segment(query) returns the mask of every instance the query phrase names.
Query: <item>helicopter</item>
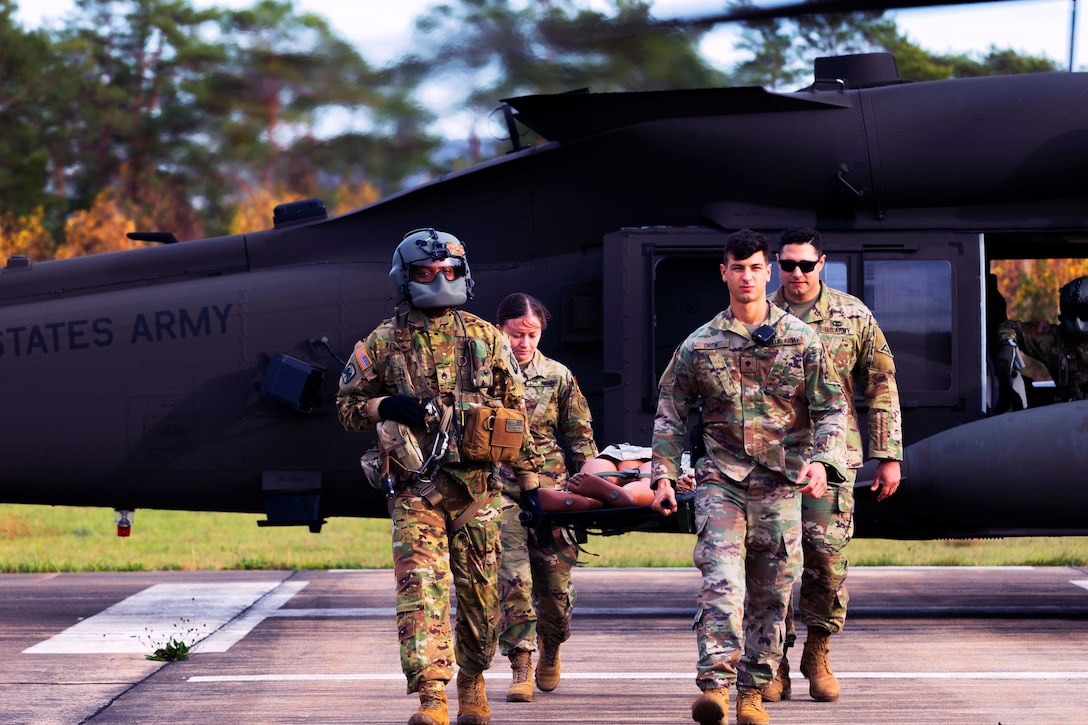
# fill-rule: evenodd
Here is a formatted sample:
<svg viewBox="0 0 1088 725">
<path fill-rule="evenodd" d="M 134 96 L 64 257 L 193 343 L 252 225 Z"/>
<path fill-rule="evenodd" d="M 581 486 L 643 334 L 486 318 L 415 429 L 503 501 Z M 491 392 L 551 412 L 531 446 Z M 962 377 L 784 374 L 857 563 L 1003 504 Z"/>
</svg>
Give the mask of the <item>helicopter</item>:
<svg viewBox="0 0 1088 725">
<path fill-rule="evenodd" d="M 169 232 L 136 233 L 135 238 L 165 242 L 156 247 L 41 263 L 13 255 L 0 272 L 0 388 L 6 420 L 0 442 L 0 502 L 109 507 L 119 511 L 119 534 L 139 508 L 264 514 L 261 526 L 302 525 L 317 533 L 330 517 L 387 517 L 385 498 L 363 480 L 358 460 L 371 441 L 341 428 L 334 409 L 338 377 L 355 343 L 392 312 L 388 282 L 391 252 L 407 231 L 426 226 L 448 231 L 464 242 L 476 287 L 467 309 L 488 318 L 509 291 L 529 291 L 554 312 L 540 349 L 574 370 L 589 401 L 598 441 L 650 444 L 658 378 L 681 339 L 729 303 L 717 269 L 725 236 L 742 227 L 775 236 L 788 226 L 816 227 L 825 241 L 827 283 L 862 298 L 876 314 L 895 354 L 905 437 L 904 481 L 895 497 L 877 504 L 860 472 L 856 535 L 899 539 L 1088 534 L 1088 491 L 1080 475 L 1088 453 L 1088 400 L 1033 407 L 993 416 L 986 360 L 989 263 L 998 259 L 1088 258 L 1088 74 L 1058 73 L 915 82 L 900 78 L 890 54 L 873 53 L 817 59 L 810 86 L 788 94 L 747 87 L 617 93 L 575 92 L 502 99 L 511 146 L 507 154 L 416 186 L 342 215 L 330 216 L 319 198 L 277 205 L 270 229 L 177 244 Z M 520 143 L 525 128 L 546 140 L 535 147 Z"/>
</svg>

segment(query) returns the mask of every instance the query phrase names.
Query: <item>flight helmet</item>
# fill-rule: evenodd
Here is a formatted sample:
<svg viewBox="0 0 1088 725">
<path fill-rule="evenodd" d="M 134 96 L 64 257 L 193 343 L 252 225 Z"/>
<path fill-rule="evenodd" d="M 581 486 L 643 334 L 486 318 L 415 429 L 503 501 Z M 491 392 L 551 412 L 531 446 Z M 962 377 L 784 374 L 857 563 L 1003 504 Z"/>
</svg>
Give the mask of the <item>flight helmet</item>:
<svg viewBox="0 0 1088 725">
<path fill-rule="evenodd" d="M 1072 338 L 1079 339 L 1088 339 L 1088 276 L 1072 280 L 1062 287 L 1059 294 L 1059 315 L 1062 332 Z"/>
<path fill-rule="evenodd" d="M 407 233 L 394 252 L 389 277 L 390 285 L 395 305 L 407 301 L 416 309 L 442 309 L 463 306 L 472 296 L 473 283 L 463 245 L 454 235 L 431 228 L 422 228 Z M 411 266 L 421 263 L 436 264 L 455 269 L 452 281 L 443 274 L 438 274 L 428 283 L 412 280 Z"/>
</svg>

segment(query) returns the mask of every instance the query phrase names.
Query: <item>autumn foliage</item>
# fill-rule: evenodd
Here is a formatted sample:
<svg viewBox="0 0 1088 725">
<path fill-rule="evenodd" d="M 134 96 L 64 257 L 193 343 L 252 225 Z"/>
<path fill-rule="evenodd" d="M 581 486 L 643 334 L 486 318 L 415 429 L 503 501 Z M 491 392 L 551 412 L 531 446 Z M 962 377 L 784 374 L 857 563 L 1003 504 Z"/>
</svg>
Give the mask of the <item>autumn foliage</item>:
<svg viewBox="0 0 1088 725">
<path fill-rule="evenodd" d="M 1088 274 L 1088 259 L 1044 259 L 1040 260 L 999 260 L 991 262 L 990 271 L 997 276 L 999 290 L 1006 300 L 1008 319 L 1058 322 L 1058 298 L 1060 288 L 1068 281 Z"/>
</svg>

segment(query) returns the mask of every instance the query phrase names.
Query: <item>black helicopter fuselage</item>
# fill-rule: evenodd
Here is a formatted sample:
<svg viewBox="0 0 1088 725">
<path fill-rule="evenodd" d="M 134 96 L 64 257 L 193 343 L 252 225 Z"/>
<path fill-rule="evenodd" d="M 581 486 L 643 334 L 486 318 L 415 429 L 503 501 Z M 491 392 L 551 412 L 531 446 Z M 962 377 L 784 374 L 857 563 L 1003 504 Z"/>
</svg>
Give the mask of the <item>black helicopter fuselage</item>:
<svg viewBox="0 0 1088 725">
<path fill-rule="evenodd" d="M 6 416 L 0 443 L 0 499 L 7 502 L 267 513 L 270 522 L 319 525 L 325 516 L 385 516 L 385 502 L 361 477 L 357 460 L 371 440 L 340 429 L 333 404 L 343 357 L 390 311 L 387 280 L 392 250 L 406 231 L 427 225 L 450 231 L 465 242 L 478 294 L 467 308 L 489 318 L 503 295 L 522 289 L 540 298 L 554 312 L 540 349 L 572 367 L 590 398 L 599 442 L 649 443 L 657 378 L 680 339 L 729 303 L 716 271 L 725 234 L 743 226 L 775 236 L 785 227 L 803 224 L 821 229 L 835 284 L 866 300 L 884 326 L 896 356 L 907 442 L 921 447 L 901 493 L 879 506 L 859 493 L 858 535 L 910 538 L 1040 533 L 1088 533 L 1088 490 L 1075 482 L 1086 453 L 1083 432 L 1088 420 L 1084 402 L 1031 410 L 1031 428 L 1063 443 L 1039 471 L 1008 463 L 991 471 L 996 451 L 1016 450 L 1022 414 L 987 417 L 985 271 L 992 258 L 1088 257 L 1088 154 L 1088 74 L 1050 74 L 904 83 L 885 72 L 852 85 L 849 62 L 797 94 L 777 94 L 754 88 L 509 98 L 517 122 L 550 140 L 427 183 L 342 216 L 289 219 L 261 232 L 45 263 L 12 258 L 0 275 L 0 387 Z M 947 451 L 936 437 L 948 434 L 983 442 L 968 454 L 982 465 L 977 476 L 950 480 L 934 457 Z M 1047 483 L 1028 498 L 1016 495 L 1026 473 Z"/>
</svg>

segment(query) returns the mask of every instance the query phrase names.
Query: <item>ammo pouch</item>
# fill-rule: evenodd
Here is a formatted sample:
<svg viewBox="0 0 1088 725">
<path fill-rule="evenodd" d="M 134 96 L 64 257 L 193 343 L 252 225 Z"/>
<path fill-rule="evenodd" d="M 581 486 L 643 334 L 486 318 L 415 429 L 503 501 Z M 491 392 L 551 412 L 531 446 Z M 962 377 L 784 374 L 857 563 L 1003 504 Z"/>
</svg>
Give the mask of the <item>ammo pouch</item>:
<svg viewBox="0 0 1088 725">
<path fill-rule="evenodd" d="M 510 463 L 516 460 L 528 431 L 526 415 L 521 411 L 494 406 L 472 405 L 465 413 L 463 434 L 461 442 L 461 454 L 465 460 L 479 462 L 499 462 Z"/>
<path fill-rule="evenodd" d="M 396 464 L 403 472 L 419 472 L 424 463 L 424 457 L 416 437 L 408 427 L 394 421 L 382 421 L 376 425 L 379 442 L 379 447 L 388 455 L 391 462 Z"/>
</svg>

